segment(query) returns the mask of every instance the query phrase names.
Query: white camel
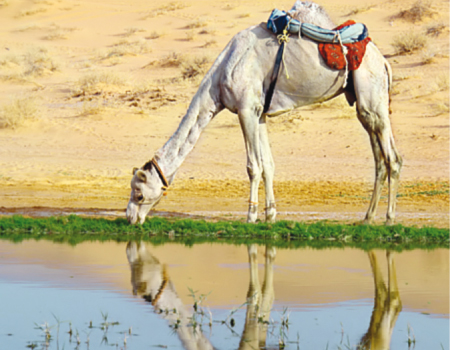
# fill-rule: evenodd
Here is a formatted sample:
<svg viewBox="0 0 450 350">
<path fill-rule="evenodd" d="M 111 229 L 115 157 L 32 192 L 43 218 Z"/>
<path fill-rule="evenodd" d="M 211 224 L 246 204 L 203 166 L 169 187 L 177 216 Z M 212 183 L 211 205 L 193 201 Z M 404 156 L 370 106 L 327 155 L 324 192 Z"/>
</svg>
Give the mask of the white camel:
<svg viewBox="0 0 450 350">
<path fill-rule="evenodd" d="M 389 95 L 392 79 L 391 67 L 372 41 L 367 46 L 365 56 L 359 69 L 351 73 L 354 89 L 345 89 L 346 75 L 344 70 L 338 71 L 328 67 L 319 54 L 317 42 L 301 36 L 292 35 L 284 53 L 284 62 L 291 79 L 280 73 L 270 107 L 267 112 L 263 113 L 264 102 L 270 83 L 275 59 L 279 45 L 276 36 L 266 29 L 266 24 L 262 23 L 242 31 L 232 39 L 216 60 L 202 82 L 177 130 L 161 149 L 156 152 L 154 158 L 140 169 L 134 168 L 131 183 L 131 196 L 127 209 L 127 218 L 131 224 L 143 223 L 147 214 L 159 202 L 168 186 L 173 182 L 176 172 L 195 145 L 204 129 L 217 113 L 226 108 L 232 112 L 237 113 L 244 136 L 247 154 L 247 170 L 250 181 L 250 192 L 248 222 L 255 222 L 258 214 L 258 187 L 262 177 L 265 185 L 265 211 L 266 221 L 273 222 L 276 217 L 275 201 L 273 188 L 274 166 L 267 132 L 266 119 L 296 108 L 328 100 L 344 93 L 356 100 L 358 118 L 369 135 L 375 162 L 375 182 L 371 201 L 364 222 L 371 223 L 375 215 L 384 181 L 388 178 L 389 192 L 386 224 L 393 224 L 395 217 L 396 196 L 402 160 L 396 149 L 389 119 Z M 335 25 L 323 9 L 315 3 L 296 1 L 289 14 L 300 22 L 313 24 L 328 29 L 334 29 Z"/>
</svg>

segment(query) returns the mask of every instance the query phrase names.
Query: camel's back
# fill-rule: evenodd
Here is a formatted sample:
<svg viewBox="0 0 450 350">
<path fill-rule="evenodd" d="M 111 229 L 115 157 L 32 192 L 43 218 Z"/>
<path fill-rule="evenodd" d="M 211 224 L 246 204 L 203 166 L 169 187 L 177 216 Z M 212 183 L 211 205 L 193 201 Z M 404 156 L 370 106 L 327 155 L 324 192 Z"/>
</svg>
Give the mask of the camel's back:
<svg viewBox="0 0 450 350">
<path fill-rule="evenodd" d="M 335 25 L 323 7 L 313 2 L 304 2 L 297 0 L 296 2 L 289 12 L 291 17 L 298 20 L 303 23 L 309 23 L 327 29 L 332 29 L 336 27 Z"/>
</svg>

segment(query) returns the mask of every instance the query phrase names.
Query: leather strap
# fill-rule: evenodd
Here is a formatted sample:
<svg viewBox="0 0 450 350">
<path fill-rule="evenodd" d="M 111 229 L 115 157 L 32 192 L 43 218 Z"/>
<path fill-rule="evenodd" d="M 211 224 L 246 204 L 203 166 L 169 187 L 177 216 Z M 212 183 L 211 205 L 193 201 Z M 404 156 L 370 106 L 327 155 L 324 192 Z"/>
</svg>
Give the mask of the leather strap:
<svg viewBox="0 0 450 350">
<path fill-rule="evenodd" d="M 143 170 L 150 170 L 153 165 L 160 178 L 164 186 L 164 189 L 167 189 L 169 186 L 169 184 L 167 180 L 157 162 L 155 158 L 152 158 L 152 160 L 148 162 L 143 166 Z"/>
</svg>

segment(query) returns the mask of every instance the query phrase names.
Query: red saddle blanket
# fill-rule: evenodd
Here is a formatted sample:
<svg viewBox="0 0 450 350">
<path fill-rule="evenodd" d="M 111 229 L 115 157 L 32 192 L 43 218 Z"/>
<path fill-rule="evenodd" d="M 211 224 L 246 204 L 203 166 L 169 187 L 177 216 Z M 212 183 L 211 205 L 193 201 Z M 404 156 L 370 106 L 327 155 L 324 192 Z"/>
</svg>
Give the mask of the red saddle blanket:
<svg viewBox="0 0 450 350">
<path fill-rule="evenodd" d="M 340 44 L 320 43 L 319 46 L 319 51 L 328 66 L 333 69 L 340 70 L 345 69 L 346 64 L 343 53 L 342 48 Z M 370 37 L 368 37 L 361 41 L 351 44 L 344 44 L 348 51 L 346 57 L 348 64 L 348 69 L 351 71 L 358 69 L 361 64 L 366 50 L 366 46 L 369 41 L 371 41 Z M 341 29 L 345 27 L 356 23 L 350 20 L 335 28 L 335 30 Z"/>
</svg>

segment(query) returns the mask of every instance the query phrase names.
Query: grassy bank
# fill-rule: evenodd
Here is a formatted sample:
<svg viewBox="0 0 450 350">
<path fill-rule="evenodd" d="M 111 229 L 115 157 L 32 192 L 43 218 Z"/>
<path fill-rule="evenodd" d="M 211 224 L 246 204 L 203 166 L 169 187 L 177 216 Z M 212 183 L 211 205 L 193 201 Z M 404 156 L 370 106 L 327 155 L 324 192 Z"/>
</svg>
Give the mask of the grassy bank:
<svg viewBox="0 0 450 350">
<path fill-rule="evenodd" d="M 250 224 L 234 221 L 209 222 L 201 220 L 181 219 L 149 218 L 144 225 L 130 226 L 125 219 L 110 220 L 101 218 L 86 218 L 73 215 L 65 217 L 29 218 L 18 216 L 4 217 L 0 218 L 0 238 L 16 241 L 27 239 L 47 239 L 74 244 L 87 240 L 114 240 L 119 241 L 140 240 L 151 241 L 156 244 L 175 240 L 182 243 L 189 244 L 208 242 L 224 242 L 237 244 L 256 243 L 266 243 L 270 241 L 277 246 L 309 246 L 319 248 L 338 246 L 357 246 L 364 249 L 382 248 L 401 249 L 448 247 L 449 243 L 449 230 L 429 227 L 418 228 L 398 225 L 389 227 L 384 226 L 346 225 L 323 222 L 311 224 L 288 221 L 281 221 L 271 224 L 264 223 Z"/>
</svg>

